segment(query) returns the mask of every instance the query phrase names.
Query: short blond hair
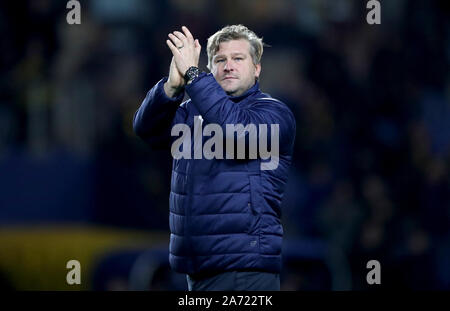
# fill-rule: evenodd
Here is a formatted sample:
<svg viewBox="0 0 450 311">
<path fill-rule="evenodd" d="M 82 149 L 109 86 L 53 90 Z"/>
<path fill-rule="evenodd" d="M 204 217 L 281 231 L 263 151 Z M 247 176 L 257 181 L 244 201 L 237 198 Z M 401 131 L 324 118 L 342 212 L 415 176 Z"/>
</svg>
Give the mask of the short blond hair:
<svg viewBox="0 0 450 311">
<path fill-rule="evenodd" d="M 230 25 L 223 28 L 208 38 L 207 43 L 207 49 L 208 61 L 207 68 L 211 71 L 212 59 L 218 50 L 220 43 L 229 41 L 233 40 L 237 40 L 244 39 L 248 41 L 250 45 L 250 54 L 255 65 L 260 63 L 263 52 L 263 46 L 264 44 L 262 38 L 260 38 L 252 31 L 240 24 L 238 25 Z"/>
</svg>

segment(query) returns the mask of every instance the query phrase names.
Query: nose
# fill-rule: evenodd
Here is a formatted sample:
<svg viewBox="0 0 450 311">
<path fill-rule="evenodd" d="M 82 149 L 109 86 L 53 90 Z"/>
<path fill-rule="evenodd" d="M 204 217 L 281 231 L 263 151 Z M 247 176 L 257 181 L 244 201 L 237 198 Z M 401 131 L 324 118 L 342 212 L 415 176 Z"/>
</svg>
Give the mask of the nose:
<svg viewBox="0 0 450 311">
<path fill-rule="evenodd" d="M 231 62 L 229 62 L 227 61 L 224 66 L 224 71 L 229 72 L 229 71 L 233 71 L 233 66 L 232 68 Z"/>
</svg>

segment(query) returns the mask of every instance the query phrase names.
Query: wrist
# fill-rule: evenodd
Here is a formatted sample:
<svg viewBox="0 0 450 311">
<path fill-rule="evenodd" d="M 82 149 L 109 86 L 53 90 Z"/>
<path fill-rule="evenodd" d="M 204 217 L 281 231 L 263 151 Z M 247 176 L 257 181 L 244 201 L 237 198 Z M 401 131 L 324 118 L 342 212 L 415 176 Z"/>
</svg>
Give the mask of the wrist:
<svg viewBox="0 0 450 311">
<path fill-rule="evenodd" d="M 179 87 L 177 87 L 170 85 L 168 81 L 166 82 L 165 82 L 163 86 L 164 90 L 165 93 L 168 97 L 173 98 L 177 97 L 183 90 L 184 87 L 183 86 Z"/>
</svg>

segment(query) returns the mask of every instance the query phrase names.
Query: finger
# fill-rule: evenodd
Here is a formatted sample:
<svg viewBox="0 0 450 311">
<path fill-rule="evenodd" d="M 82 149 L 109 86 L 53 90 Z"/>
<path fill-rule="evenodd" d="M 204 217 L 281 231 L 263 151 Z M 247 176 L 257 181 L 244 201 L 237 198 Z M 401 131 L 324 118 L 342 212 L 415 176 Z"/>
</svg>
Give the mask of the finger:
<svg viewBox="0 0 450 311">
<path fill-rule="evenodd" d="M 178 48 L 171 42 L 173 41 L 167 40 L 166 39 L 166 43 L 171 51 L 172 51 L 173 56 L 177 55 L 178 53 L 179 55 L 179 51 Z"/>
<path fill-rule="evenodd" d="M 182 29 L 187 39 L 191 42 L 195 41 L 194 40 L 194 39 L 191 33 L 186 26 L 182 26 Z"/>
<path fill-rule="evenodd" d="M 201 46 L 197 38 L 195 41 L 195 48 L 198 54 L 201 50 Z"/>
<path fill-rule="evenodd" d="M 168 35 L 171 40 L 175 46 L 180 47 L 183 45 L 183 42 L 177 38 L 177 37 L 172 34 L 170 34 Z"/>
<path fill-rule="evenodd" d="M 185 35 L 178 31 L 174 31 L 173 33 L 177 38 L 183 42 L 183 44 L 187 44 L 187 39 Z"/>
</svg>

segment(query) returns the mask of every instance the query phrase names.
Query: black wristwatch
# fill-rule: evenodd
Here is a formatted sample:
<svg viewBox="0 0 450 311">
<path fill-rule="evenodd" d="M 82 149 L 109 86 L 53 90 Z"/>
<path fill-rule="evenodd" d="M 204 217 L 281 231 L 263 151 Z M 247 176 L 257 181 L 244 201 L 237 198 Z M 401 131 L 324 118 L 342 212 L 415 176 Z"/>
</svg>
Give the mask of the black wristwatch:
<svg viewBox="0 0 450 311">
<path fill-rule="evenodd" d="M 200 72 L 198 67 L 192 66 L 190 67 L 189 67 L 184 76 L 184 78 L 187 84 L 188 84 L 198 76 Z"/>
</svg>

